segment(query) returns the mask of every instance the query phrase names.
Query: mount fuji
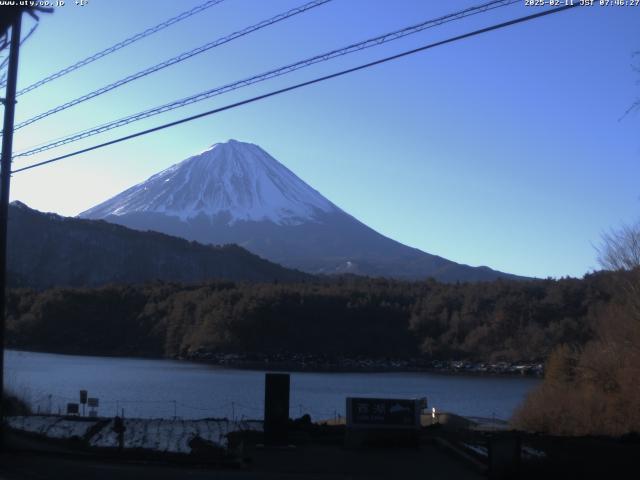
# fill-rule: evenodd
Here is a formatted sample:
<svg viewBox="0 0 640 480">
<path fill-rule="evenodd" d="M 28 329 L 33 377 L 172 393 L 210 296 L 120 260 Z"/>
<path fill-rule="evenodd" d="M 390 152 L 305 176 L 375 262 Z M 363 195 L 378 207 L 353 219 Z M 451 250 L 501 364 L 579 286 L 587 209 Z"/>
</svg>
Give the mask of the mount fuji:
<svg viewBox="0 0 640 480">
<path fill-rule="evenodd" d="M 174 165 L 152 176 L 147 180 L 80 214 L 80 218 L 104 220 L 138 230 L 152 230 L 207 244 L 237 244 L 269 260 L 308 272 L 329 274 L 348 273 L 409 279 L 424 279 L 430 277 L 443 281 L 480 281 L 516 277 L 484 267 L 474 267 L 456 263 L 402 244 L 378 233 L 336 206 L 257 145 L 230 140 L 224 143 L 218 143 L 203 152 Z"/>
</svg>

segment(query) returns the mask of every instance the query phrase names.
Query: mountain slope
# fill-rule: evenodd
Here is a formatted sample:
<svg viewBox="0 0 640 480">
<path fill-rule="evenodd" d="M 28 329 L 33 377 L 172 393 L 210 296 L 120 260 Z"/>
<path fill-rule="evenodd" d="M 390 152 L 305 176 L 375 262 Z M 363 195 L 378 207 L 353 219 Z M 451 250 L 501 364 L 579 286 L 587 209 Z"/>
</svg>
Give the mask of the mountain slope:
<svg viewBox="0 0 640 480">
<path fill-rule="evenodd" d="M 15 285 L 42 288 L 54 286 L 95 286 L 110 283 L 139 283 L 156 280 L 187 282 L 199 282 L 214 279 L 223 279 L 249 281 L 299 281 L 311 278 L 307 274 L 287 269 L 260 258 L 234 245 L 218 247 L 203 245 L 155 232 L 139 232 L 105 222 L 63 217 L 34 210 L 19 202 L 12 202 L 9 212 L 8 267 Z"/>
<path fill-rule="evenodd" d="M 421 279 L 431 277 L 444 281 L 479 281 L 514 276 L 482 267 L 470 267 L 409 247 L 380 234 L 340 209 L 290 171 L 257 145 L 231 140 L 225 143 L 220 143 L 153 176 L 147 180 L 80 214 L 82 218 L 101 219 L 139 230 L 153 230 L 204 243 L 219 244 L 235 243 L 263 257 L 286 266 L 314 273 L 351 273 L 407 279 Z"/>
<path fill-rule="evenodd" d="M 209 149 L 161 172 L 105 202 L 79 215 L 86 218 L 102 218 L 112 215 L 120 217 L 132 213 L 157 213 L 185 220 L 196 218 L 201 215 L 212 217 L 222 215 L 228 218 L 228 223 L 243 221 L 270 221 L 279 225 L 299 224 L 312 219 L 316 213 L 338 211 L 334 205 L 257 146 L 232 140 L 225 144 L 215 144 Z"/>
</svg>

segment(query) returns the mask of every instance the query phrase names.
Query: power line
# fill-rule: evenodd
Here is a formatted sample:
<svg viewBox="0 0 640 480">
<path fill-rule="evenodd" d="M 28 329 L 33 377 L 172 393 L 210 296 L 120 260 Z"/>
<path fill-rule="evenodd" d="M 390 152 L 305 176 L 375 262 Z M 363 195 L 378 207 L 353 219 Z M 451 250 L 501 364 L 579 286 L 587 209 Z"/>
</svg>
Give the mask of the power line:
<svg viewBox="0 0 640 480">
<path fill-rule="evenodd" d="M 58 71 L 17 92 L 18 97 L 45 84 L 93 62 L 148 36 L 153 34 L 203 11 L 220 3 L 226 0 L 209 0 L 197 6 L 165 21 L 130 37 Z"/>
<path fill-rule="evenodd" d="M 494 25 L 443 40 L 364 64 L 287 87 L 208 111 L 122 137 L 47 160 L 11 171 L 17 173 L 52 163 L 74 156 L 128 140 L 218 113 L 301 88 L 358 71 L 443 45 L 524 22 L 570 9 L 579 6 L 577 3 L 547 10 Z"/>
<path fill-rule="evenodd" d="M 200 93 L 126 117 L 86 130 L 64 137 L 44 146 L 20 153 L 15 157 L 31 155 L 122 126 L 146 118 L 210 98 L 243 87 L 283 75 L 314 64 L 325 61 L 357 51 L 372 47 L 452 21 L 515 3 L 520 0 L 494 0 L 487 3 L 423 22 L 406 28 L 372 38 L 340 49 L 325 53 L 245 79 Z M 20 128 L 24 124 L 20 124 L 15 128 Z"/>
<path fill-rule="evenodd" d="M 519 2 L 519 0 L 494 0 L 489 2 L 401 29 L 309 58 L 241 80 L 205 91 L 200 93 L 109 122 L 89 129 L 84 130 L 16 154 L 14 158 L 32 155 L 98 134 L 159 114 L 163 113 L 241 88 L 287 74 L 309 66 L 358 51 L 373 47 L 449 22 Z"/>
<path fill-rule="evenodd" d="M 126 84 L 186 60 L 192 57 L 229 42 L 304 12 L 327 3 L 332 0 L 313 0 L 313 1 L 292 9 L 213 41 L 152 66 L 109 84 L 37 115 L 19 123 L 14 128 L 19 129 L 51 115 L 67 109 L 108 92 Z"/>
<path fill-rule="evenodd" d="M 21 47 L 26 41 L 36 30 L 39 25 L 39 23 L 35 23 L 32 27 L 28 33 L 21 39 L 20 43 Z M 7 55 L 7 56 L 0 64 L 0 71 L 4 69 L 8 63 L 9 61 L 9 55 Z M 2 80 L 3 85 L 5 81 L 4 79 L 3 79 Z M 10 41 L 9 43 L 8 47 L 10 45 Z"/>
</svg>

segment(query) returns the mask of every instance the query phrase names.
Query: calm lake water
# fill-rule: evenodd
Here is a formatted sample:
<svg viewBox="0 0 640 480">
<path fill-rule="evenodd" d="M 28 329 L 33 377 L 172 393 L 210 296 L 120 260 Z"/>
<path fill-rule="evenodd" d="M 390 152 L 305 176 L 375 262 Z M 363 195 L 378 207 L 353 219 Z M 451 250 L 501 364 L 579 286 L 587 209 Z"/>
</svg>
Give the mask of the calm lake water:
<svg viewBox="0 0 640 480">
<path fill-rule="evenodd" d="M 61 355 L 8 350 L 5 354 L 5 380 L 7 387 L 29 401 L 34 409 L 43 412 L 65 410 L 67 402 L 78 402 L 80 388 L 88 390 L 89 396 L 99 398 L 99 415 L 109 416 L 122 409 L 127 417 L 166 417 L 199 418 L 210 417 L 261 418 L 263 413 L 264 371 L 232 369 L 181 361 Z M 529 391 L 539 384 L 540 380 L 535 378 L 505 377 L 456 376 L 425 373 L 291 373 L 291 416 L 296 417 L 308 412 L 315 420 L 344 415 L 346 396 L 361 396 L 410 398 L 427 396 L 430 407 L 467 416 L 493 417 L 508 419 Z"/>
</svg>

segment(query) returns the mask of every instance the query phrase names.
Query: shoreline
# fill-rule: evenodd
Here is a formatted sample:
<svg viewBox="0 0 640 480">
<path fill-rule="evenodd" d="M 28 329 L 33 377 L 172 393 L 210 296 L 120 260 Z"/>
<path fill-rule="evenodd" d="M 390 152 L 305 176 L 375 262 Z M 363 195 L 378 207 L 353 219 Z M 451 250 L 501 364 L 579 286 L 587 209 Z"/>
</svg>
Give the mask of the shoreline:
<svg viewBox="0 0 640 480">
<path fill-rule="evenodd" d="M 186 361 L 232 369 L 283 372 L 308 373 L 426 373 L 431 374 L 482 377 L 519 377 L 542 378 L 544 374 L 543 368 L 538 368 L 538 364 L 524 365 L 517 364 L 511 365 L 502 370 L 486 369 L 479 370 L 472 367 L 455 368 L 457 367 L 412 366 L 342 366 L 333 364 L 327 365 L 322 364 L 310 366 L 304 364 L 283 362 L 235 362 L 223 363 L 207 360 L 188 358 L 172 358 L 178 361 Z"/>
<path fill-rule="evenodd" d="M 284 354 L 270 354 L 220 353 L 199 351 L 185 356 L 164 356 L 101 354 L 79 352 L 31 350 L 23 348 L 8 347 L 7 350 L 18 352 L 37 353 L 77 356 L 88 356 L 108 358 L 126 358 L 142 360 L 170 360 L 184 362 L 189 362 L 241 370 L 318 373 L 425 373 L 447 375 L 505 377 L 520 377 L 543 378 L 545 368 L 541 362 L 478 362 L 454 360 L 428 360 L 420 358 L 403 359 L 352 357 L 330 357 L 314 355 Z"/>
</svg>

